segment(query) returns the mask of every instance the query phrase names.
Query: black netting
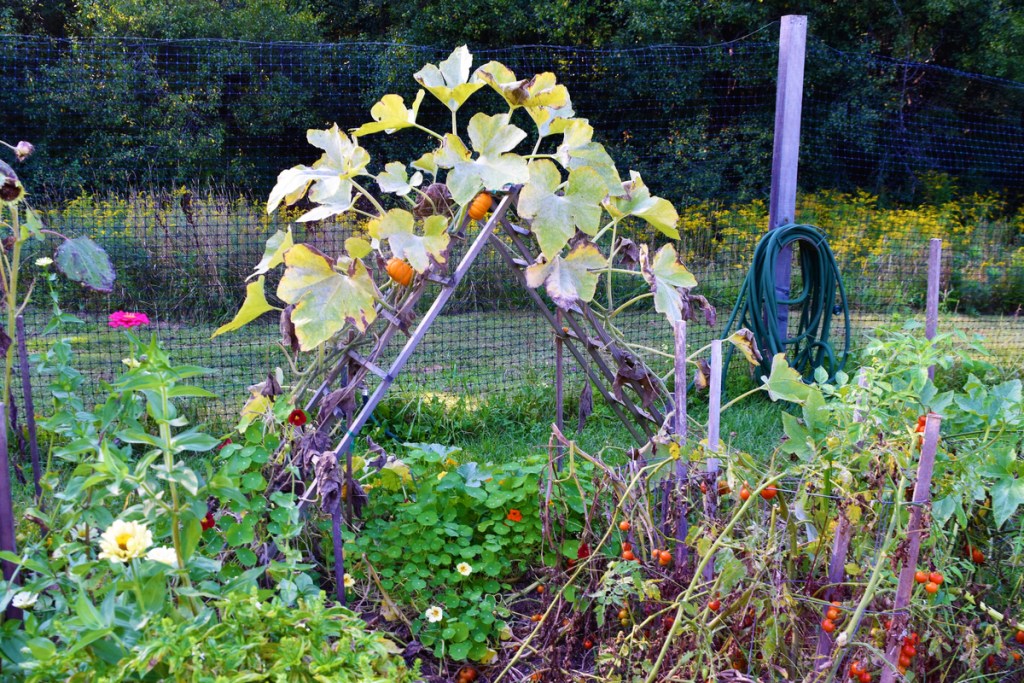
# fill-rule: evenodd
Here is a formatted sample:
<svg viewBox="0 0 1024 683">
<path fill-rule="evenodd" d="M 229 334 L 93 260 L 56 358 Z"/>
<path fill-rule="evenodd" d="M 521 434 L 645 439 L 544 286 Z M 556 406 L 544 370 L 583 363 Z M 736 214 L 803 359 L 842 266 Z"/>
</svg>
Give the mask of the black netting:
<svg viewBox="0 0 1024 683">
<path fill-rule="evenodd" d="M 0 36 L 0 138 L 31 140 L 39 151 L 17 170 L 51 226 L 67 234 L 93 236 L 109 251 L 119 274 L 115 294 L 103 297 L 60 284 L 62 305 L 88 322 L 74 333 L 83 371 L 107 380 L 117 372 L 125 345 L 106 325 L 106 313 L 118 309 L 145 311 L 180 360 L 217 367 L 216 389 L 230 398 L 281 361 L 274 321 L 210 340 L 211 331 L 231 317 L 242 299 L 243 281 L 261 256 L 265 239 L 289 217 L 265 214 L 265 200 L 279 170 L 317 157 L 304 131 L 337 123 L 346 130 L 369 120 L 369 108 L 384 93 L 397 92 L 410 101 L 417 89 L 410 74 L 447 56 L 447 50 L 388 44 L 265 44 L 209 40 L 173 41 L 123 39 L 62 40 Z M 978 331 L 1008 360 L 1019 354 L 1024 327 L 1017 317 L 1024 302 L 1024 85 L 927 66 L 835 51 L 812 40 L 808 47 L 797 219 L 824 227 L 840 260 L 853 310 L 855 336 L 898 315 L 919 316 L 923 306 L 928 237 L 944 238 L 943 324 Z M 681 213 L 681 253 L 725 323 L 757 241 L 767 225 L 778 43 L 764 40 L 703 47 L 660 46 L 628 50 L 522 47 L 476 52 L 475 66 L 496 58 L 521 75 L 552 70 L 569 89 L 577 114 L 588 118 L 624 173 L 636 168 L 655 193 L 673 200 Z M 492 249 L 487 249 L 397 386 L 406 391 L 483 392 L 549 381 L 554 352 L 550 333 Z M 377 170 L 390 160 L 410 161 L 433 146 L 428 137 L 408 132 L 365 138 Z M 618 324 L 636 343 L 668 351 L 671 330 L 651 309 L 636 308 L 623 315 Z M 345 222 L 296 227 L 296 237 L 334 253 L 357 224 Z M 30 331 L 39 331 L 50 314 L 42 282 L 26 315 Z M 427 98 L 420 113 L 426 125 L 447 129 L 448 112 Z M 497 95 L 482 90 L 467 106 L 494 109 Z M 702 327 L 690 334 L 694 343 L 705 343 L 713 331 Z M 629 284 L 616 282 L 616 300 L 629 295 Z M 459 113 L 463 126 L 473 111 Z"/>
</svg>

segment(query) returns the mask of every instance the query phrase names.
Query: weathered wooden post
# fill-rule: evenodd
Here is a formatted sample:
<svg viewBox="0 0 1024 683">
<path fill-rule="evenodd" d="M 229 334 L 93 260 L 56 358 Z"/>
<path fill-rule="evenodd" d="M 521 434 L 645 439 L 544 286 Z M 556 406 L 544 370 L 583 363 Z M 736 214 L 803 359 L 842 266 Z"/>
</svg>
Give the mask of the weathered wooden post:
<svg viewBox="0 0 1024 683">
<path fill-rule="evenodd" d="M 781 20 L 771 187 L 769 214 L 769 230 L 794 222 L 796 198 L 807 24 L 806 16 L 786 15 Z M 792 250 L 788 247 L 781 251 L 775 266 L 775 283 L 776 297 L 780 305 L 777 316 L 777 330 L 780 341 L 788 338 L 788 308 L 784 303 L 790 296 Z"/>
<path fill-rule="evenodd" d="M 926 308 L 926 339 L 933 340 L 937 333 L 939 295 L 941 276 L 942 240 L 934 237 L 929 244 L 929 251 L 927 281 Z M 929 378 L 934 379 L 935 367 L 929 366 Z"/>
<path fill-rule="evenodd" d="M 719 452 L 722 381 L 722 341 L 716 339 L 711 342 L 711 352 L 709 390 L 709 415 L 708 419 L 707 448 L 709 455 L 707 462 L 707 490 L 704 496 L 704 507 L 707 520 L 710 524 L 716 519 L 718 500 L 717 479 L 720 462 L 718 458 L 709 456 Z M 706 564 L 703 576 L 705 581 L 710 583 L 714 576 L 714 559 Z"/>
</svg>

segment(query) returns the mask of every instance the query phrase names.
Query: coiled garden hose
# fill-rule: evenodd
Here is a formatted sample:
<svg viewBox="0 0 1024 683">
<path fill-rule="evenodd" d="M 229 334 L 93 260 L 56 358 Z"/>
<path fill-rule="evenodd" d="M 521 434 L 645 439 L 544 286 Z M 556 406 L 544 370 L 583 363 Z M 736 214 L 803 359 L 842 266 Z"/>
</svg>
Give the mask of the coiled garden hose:
<svg viewBox="0 0 1024 683">
<path fill-rule="evenodd" d="M 769 231 L 759 241 L 739 296 L 723 334 L 723 338 L 744 327 L 750 329 L 762 354 L 761 367 L 764 374 L 769 374 L 773 357 L 779 353 L 786 353 L 789 363 L 801 373 L 806 381 L 811 381 L 817 367 L 822 367 L 828 372 L 829 382 L 846 365 L 852 340 L 849 308 L 838 265 L 824 234 L 814 226 L 802 224 L 788 224 Z M 781 252 L 798 242 L 800 271 L 799 290 L 785 298 L 775 288 L 776 263 Z M 794 329 L 792 318 L 798 309 L 799 319 L 793 336 L 780 335 L 777 323 L 780 306 L 789 310 L 789 330 Z M 844 321 L 843 349 L 838 355 L 830 339 L 833 327 L 833 317 L 841 313 Z M 723 376 L 728 374 L 728 366 L 734 349 L 731 345 L 724 361 Z"/>
</svg>

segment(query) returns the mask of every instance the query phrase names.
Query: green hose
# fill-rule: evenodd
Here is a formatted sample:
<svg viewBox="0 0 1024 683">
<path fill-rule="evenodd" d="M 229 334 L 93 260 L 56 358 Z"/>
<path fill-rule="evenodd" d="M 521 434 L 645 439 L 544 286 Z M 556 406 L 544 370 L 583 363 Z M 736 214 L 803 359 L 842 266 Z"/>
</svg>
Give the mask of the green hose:
<svg viewBox="0 0 1024 683">
<path fill-rule="evenodd" d="M 761 367 L 764 374 L 769 374 L 773 357 L 779 353 L 786 353 L 789 363 L 801 373 L 806 381 L 811 381 L 816 368 L 821 367 L 827 371 L 830 381 L 844 368 L 849 355 L 851 332 L 849 308 L 838 265 L 823 233 L 813 225 L 787 224 L 767 232 L 759 242 L 736 304 L 723 333 L 723 339 L 742 327 L 750 329 L 763 356 Z M 802 288 L 788 298 L 780 298 L 775 283 L 776 265 L 780 252 L 799 241 L 799 259 L 802 276 Z M 794 306 L 799 307 L 799 319 L 793 336 L 779 335 L 777 322 L 780 305 L 790 312 L 789 330 L 793 329 Z M 844 322 L 843 349 L 838 355 L 830 340 L 834 316 L 842 312 Z M 728 367 L 734 348 L 730 346 L 723 369 L 723 376 L 727 375 Z"/>
</svg>

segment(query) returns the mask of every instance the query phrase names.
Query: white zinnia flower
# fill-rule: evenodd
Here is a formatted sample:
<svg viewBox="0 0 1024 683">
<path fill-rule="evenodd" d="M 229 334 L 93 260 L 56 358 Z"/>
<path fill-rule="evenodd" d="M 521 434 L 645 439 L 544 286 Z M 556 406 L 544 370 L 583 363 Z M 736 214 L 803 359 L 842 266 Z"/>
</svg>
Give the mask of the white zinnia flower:
<svg viewBox="0 0 1024 683">
<path fill-rule="evenodd" d="M 460 562 L 456 568 L 459 574 L 465 577 L 467 577 L 472 573 L 473 569 L 469 564 L 465 562 Z"/>
<path fill-rule="evenodd" d="M 71 533 L 72 539 L 76 541 L 88 543 L 96 539 L 99 535 L 99 530 L 94 526 L 85 523 L 76 525 L 72 528 Z"/>
<path fill-rule="evenodd" d="M 142 556 L 153 543 L 152 534 L 144 524 L 132 521 L 115 520 L 111 526 L 104 532 L 100 540 L 100 547 L 102 552 L 98 555 L 98 559 L 108 559 L 116 563 L 123 563 Z"/>
<path fill-rule="evenodd" d="M 443 617 L 443 612 L 441 608 L 437 606 L 432 606 L 426 610 L 425 616 L 429 622 L 434 623 L 441 621 Z"/>
<path fill-rule="evenodd" d="M 48 257 L 42 257 L 35 260 L 35 265 L 41 267 L 47 267 L 53 264 L 53 260 Z"/>
<path fill-rule="evenodd" d="M 177 567 L 177 556 L 174 548 L 166 546 L 152 548 L 146 555 L 146 559 L 164 564 L 173 567 Z"/>
<path fill-rule="evenodd" d="M 26 591 L 20 591 L 14 595 L 11 603 L 13 607 L 20 609 L 30 609 L 36 602 L 38 598 L 38 594 L 33 593 Z"/>
<path fill-rule="evenodd" d="M 356 583 L 354 578 L 349 574 L 345 573 L 343 577 L 343 583 L 345 588 L 352 588 Z"/>
</svg>

